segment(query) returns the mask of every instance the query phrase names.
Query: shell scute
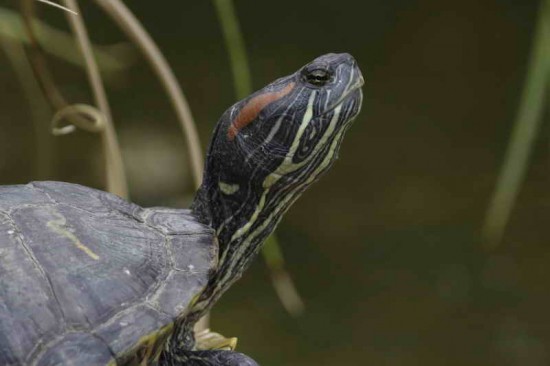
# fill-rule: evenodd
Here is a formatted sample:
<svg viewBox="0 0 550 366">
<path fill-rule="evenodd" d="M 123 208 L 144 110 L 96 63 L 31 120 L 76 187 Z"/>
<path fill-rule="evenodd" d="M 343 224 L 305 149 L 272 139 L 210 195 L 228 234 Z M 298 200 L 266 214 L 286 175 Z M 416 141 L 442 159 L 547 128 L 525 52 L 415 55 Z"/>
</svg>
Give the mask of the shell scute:
<svg viewBox="0 0 550 366">
<path fill-rule="evenodd" d="M 126 353 L 138 345 L 141 339 L 152 334 L 156 334 L 161 328 L 172 322 L 172 318 L 165 314 L 163 314 L 145 304 L 140 304 L 126 310 L 116 315 L 106 323 L 97 328 L 94 332 L 94 334 L 108 344 L 117 357 Z"/>
<path fill-rule="evenodd" d="M 36 363 L 36 366 L 82 365 L 106 365 L 114 359 L 106 343 L 89 333 L 81 332 L 67 334 L 59 341 L 52 345 L 41 355 Z"/>
<path fill-rule="evenodd" d="M 0 186 L 0 211 L 8 211 L 15 208 L 29 203 L 37 205 L 40 204 L 53 204 L 54 202 L 47 195 L 30 185 L 14 185 L 10 186 Z"/>
<path fill-rule="evenodd" d="M 185 316 L 193 301 L 203 289 L 217 263 L 217 247 L 212 229 L 199 223 L 188 210 L 162 209 L 144 209 L 107 193 L 69 183 L 49 182 L 36 182 L 29 185 L 0 187 L 0 365 L 38 364 L 50 365 L 72 355 L 75 349 L 86 343 L 86 353 L 80 364 L 94 364 L 91 360 L 105 360 L 108 355 L 117 362 L 157 348 L 168 335 L 175 320 Z"/>
<path fill-rule="evenodd" d="M 69 327 L 86 329 L 117 312 L 123 303 L 129 304 L 138 301 L 153 287 L 167 276 L 166 259 L 166 250 L 163 237 L 152 230 L 148 230 L 122 217 L 112 217 L 108 221 L 63 204 L 54 206 L 34 207 L 24 207 L 12 212 L 12 218 L 24 235 L 28 247 L 48 277 L 54 296 Z M 126 268 L 130 275 L 123 272 Z"/>
<path fill-rule="evenodd" d="M 213 236 L 213 229 L 202 224 L 193 216 L 190 210 L 186 209 L 158 208 L 150 208 L 143 210 L 142 215 L 146 223 L 160 230 L 167 235 L 193 235 L 203 233 Z"/>
<path fill-rule="evenodd" d="M 63 316 L 52 294 L 48 280 L 34 257 L 30 256 L 16 228 L 9 217 L 4 214 L 0 214 L 0 365 L 8 365 L 24 363 L 28 354 L 44 339 L 59 333 L 63 330 Z"/>
<path fill-rule="evenodd" d="M 207 273 L 217 266 L 218 254 L 218 245 L 212 245 L 213 238 L 212 234 L 195 234 L 191 236 L 182 236 L 184 235 L 170 237 L 171 250 L 174 262 L 174 268 L 183 271 L 191 273 L 198 273 L 203 274 Z"/>
</svg>

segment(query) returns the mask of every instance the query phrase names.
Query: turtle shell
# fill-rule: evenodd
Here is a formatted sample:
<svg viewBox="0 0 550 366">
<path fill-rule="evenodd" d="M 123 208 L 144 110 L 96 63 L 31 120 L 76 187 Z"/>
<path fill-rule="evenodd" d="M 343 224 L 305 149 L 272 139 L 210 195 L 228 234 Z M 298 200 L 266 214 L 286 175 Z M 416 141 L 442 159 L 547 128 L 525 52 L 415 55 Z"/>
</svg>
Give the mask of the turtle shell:
<svg viewBox="0 0 550 366">
<path fill-rule="evenodd" d="M 212 229 L 198 222 L 189 210 L 161 208 L 142 208 L 111 194 L 78 185 L 58 182 L 34 182 L 30 184 L 0 187 L 0 365 L 57 365 L 61 364 L 92 365 L 119 363 L 130 358 L 139 347 L 146 348 L 169 334 L 175 319 L 183 317 L 206 285 L 210 274 L 217 266 L 217 243 Z"/>
</svg>

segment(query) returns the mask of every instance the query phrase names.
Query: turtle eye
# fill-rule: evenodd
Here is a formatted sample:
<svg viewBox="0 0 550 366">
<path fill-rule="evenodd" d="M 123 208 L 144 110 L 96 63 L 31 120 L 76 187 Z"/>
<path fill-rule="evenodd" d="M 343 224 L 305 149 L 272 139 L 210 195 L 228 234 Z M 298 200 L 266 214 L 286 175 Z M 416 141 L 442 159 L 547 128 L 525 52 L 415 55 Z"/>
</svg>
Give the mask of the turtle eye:
<svg viewBox="0 0 550 366">
<path fill-rule="evenodd" d="M 305 72 L 303 76 L 306 82 L 312 85 L 317 86 L 324 86 L 325 84 L 331 80 L 332 76 L 330 72 L 328 70 L 324 69 L 315 69 L 311 70 L 305 70 Z"/>
</svg>

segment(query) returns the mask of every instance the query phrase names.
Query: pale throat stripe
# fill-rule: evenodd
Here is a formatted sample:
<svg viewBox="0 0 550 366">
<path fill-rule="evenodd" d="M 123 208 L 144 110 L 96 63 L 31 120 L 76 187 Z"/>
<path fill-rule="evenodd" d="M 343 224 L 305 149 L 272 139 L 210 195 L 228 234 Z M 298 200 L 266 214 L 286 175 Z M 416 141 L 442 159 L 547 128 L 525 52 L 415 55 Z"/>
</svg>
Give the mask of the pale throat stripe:
<svg viewBox="0 0 550 366">
<path fill-rule="evenodd" d="M 295 98 L 289 104 L 281 116 L 276 122 L 274 126 L 271 130 L 265 142 L 266 144 L 270 142 L 278 131 L 283 121 L 284 117 L 290 109 L 295 103 L 297 98 Z M 233 219 L 235 214 L 233 214 L 224 220 L 224 221 L 217 230 L 215 235 L 219 235 L 225 227 L 227 223 Z M 247 161 L 251 158 L 254 153 L 254 150 L 246 155 L 245 161 Z M 221 256 L 220 263 L 225 257 L 226 251 L 224 251 Z M 237 143 L 240 143 L 240 139 L 237 135 Z M 246 152 L 246 148 L 242 150 Z M 240 188 L 238 186 L 237 190 Z M 241 210 L 239 209 L 237 213 Z"/>
<path fill-rule="evenodd" d="M 250 218 L 250 220 L 242 227 L 234 233 L 230 241 L 231 243 L 245 234 L 256 221 L 258 216 L 263 208 L 267 194 L 269 191 L 268 187 L 272 185 L 270 184 L 266 186 L 266 182 L 273 180 L 273 183 L 280 178 L 280 173 L 274 178 L 275 174 L 282 170 L 284 171 L 283 167 L 289 164 L 293 155 L 298 147 L 300 138 L 308 125 L 313 115 L 313 106 L 318 92 L 313 92 L 310 97 L 308 103 L 307 108 L 292 145 L 284 160 L 276 170 L 265 178 L 263 185 L 265 189 L 259 201 L 255 211 Z"/>
<path fill-rule="evenodd" d="M 254 212 L 251 216 L 247 223 L 237 230 L 231 237 L 230 242 L 231 243 L 238 239 L 247 233 L 256 221 L 264 206 L 267 195 L 269 192 L 269 186 L 278 180 L 280 176 L 279 170 L 280 172 L 285 165 L 291 164 L 292 157 L 299 146 L 299 141 L 306 128 L 313 116 L 313 107 L 318 93 L 315 91 L 311 93 L 308 102 L 307 107 L 296 135 L 290 148 L 284 160 L 275 171 L 266 177 L 263 183 L 264 191 L 262 194 Z M 223 265 L 230 246 L 229 244 L 223 252 L 220 257 L 219 263 Z M 266 187 L 266 181 L 273 181 L 270 185 Z M 222 227 L 219 228 L 218 233 L 221 231 Z M 239 256 L 243 251 L 239 251 Z M 273 176 L 278 173 L 277 177 Z"/>
<path fill-rule="evenodd" d="M 308 158 L 297 164 L 292 164 L 291 159 L 286 158 L 276 171 L 269 175 L 264 181 L 264 191 L 257 207 L 249 222 L 233 235 L 231 241 L 238 239 L 247 232 L 256 221 L 265 204 L 266 199 L 271 187 L 284 173 L 288 173 L 293 171 L 304 165 L 312 159 L 320 148 L 320 146 L 324 146 L 327 141 L 334 131 L 338 123 L 342 107 L 342 105 L 338 105 L 334 110 L 334 114 L 326 131 Z M 312 183 L 316 178 L 328 165 L 333 157 L 344 130 L 343 128 L 335 137 L 326 155 L 318 166 L 305 181 L 298 185 L 281 200 L 277 203 L 272 212 L 264 222 L 259 226 L 240 244 L 238 249 L 233 255 L 238 258 L 246 251 L 251 244 L 276 217 L 280 217 L 280 212 L 291 203 L 299 197 L 295 192 L 300 192 L 303 187 Z M 314 99 L 313 93 L 308 103 L 308 107 L 289 153 L 294 153 L 298 147 L 300 138 L 311 119 Z M 230 280 L 237 262 L 233 262 L 223 275 L 222 279 L 218 283 L 216 290 L 222 290 L 226 281 Z M 267 180 L 271 180 L 269 185 L 265 184 Z"/>
</svg>

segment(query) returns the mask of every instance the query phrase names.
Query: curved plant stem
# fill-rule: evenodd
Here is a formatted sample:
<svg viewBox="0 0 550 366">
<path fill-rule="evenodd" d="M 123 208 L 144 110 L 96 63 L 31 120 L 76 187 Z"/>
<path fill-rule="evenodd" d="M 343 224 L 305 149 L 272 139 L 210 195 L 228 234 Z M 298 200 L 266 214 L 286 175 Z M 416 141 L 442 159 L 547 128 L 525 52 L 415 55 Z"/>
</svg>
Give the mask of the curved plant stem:
<svg viewBox="0 0 550 366">
<path fill-rule="evenodd" d="M 29 61 L 39 85 L 47 100 L 53 109 L 57 110 L 69 105 L 57 87 L 49 70 L 46 59 L 43 54 L 42 48 L 35 33 L 34 10 L 34 0 L 23 0 L 20 2 L 23 21 L 24 29 L 31 45 L 28 50 Z"/>
<path fill-rule="evenodd" d="M 79 14 L 75 11 L 63 6 L 52 1 L 46 0 L 36 0 L 38 1 L 51 6 L 56 7 L 63 10 L 75 15 L 77 15 Z"/>
<path fill-rule="evenodd" d="M 262 249 L 262 254 L 269 269 L 272 282 L 278 297 L 287 312 L 294 316 L 298 316 L 303 313 L 305 306 L 295 286 L 289 273 L 285 268 L 285 263 L 282 251 L 275 235 L 273 233 L 266 241 Z"/>
<path fill-rule="evenodd" d="M 235 88 L 237 99 L 241 99 L 247 96 L 252 92 L 250 67 L 249 67 L 242 33 L 239 26 L 238 18 L 235 12 L 232 0 L 213 0 L 222 28 L 227 50 L 229 54 Z M 275 234 L 273 233 L 266 241 L 262 249 L 262 254 L 269 269 L 271 280 L 278 296 L 285 309 L 292 315 L 296 316 L 302 313 L 304 308 L 304 304 L 288 272 L 285 268 L 285 264 L 281 249 Z"/>
<path fill-rule="evenodd" d="M 193 179 L 196 187 L 200 186 L 202 178 L 203 161 L 199 138 L 190 109 L 183 93 L 175 77 L 166 60 L 150 36 L 143 27 L 139 21 L 127 7 L 119 0 L 94 0 L 118 25 L 126 34 L 140 49 L 148 61 L 159 78 L 176 112 L 177 116 L 182 128 L 185 132 L 186 141 L 189 152 L 191 163 Z"/>
<path fill-rule="evenodd" d="M 74 38 L 70 35 L 51 26 L 37 19 L 32 19 L 32 27 L 39 43 L 47 53 L 79 67 L 85 66 L 81 57 L 73 51 L 75 46 Z M 134 61 L 134 50 L 129 44 L 119 44 L 115 45 L 94 45 L 93 50 L 101 70 L 110 73 L 121 71 L 128 67 Z M 0 36 L 12 41 L 30 45 L 30 40 L 24 30 L 20 14 L 9 9 L 0 7 Z"/>
<path fill-rule="evenodd" d="M 112 115 L 99 70 L 93 54 L 91 44 L 81 15 L 77 15 L 67 12 L 67 19 L 76 38 L 82 54 L 85 60 L 88 77 L 93 93 L 95 102 L 105 119 L 105 126 L 102 136 L 102 142 L 105 159 L 106 170 L 107 190 L 124 198 L 128 198 L 128 192 L 126 178 L 122 158 L 118 141 L 112 121 Z M 76 0 L 64 0 L 66 7 L 78 14 L 80 13 Z"/>
<path fill-rule="evenodd" d="M 549 82 L 550 60 L 550 0 L 544 0 L 541 4 L 529 65 L 516 119 L 497 184 L 487 211 L 482 232 L 485 248 L 492 251 L 501 242 L 515 202 L 525 176 L 528 165 L 529 156 L 535 142 L 535 138 L 541 122 L 546 91 Z"/>
<path fill-rule="evenodd" d="M 51 133 L 55 136 L 61 136 L 69 134 L 73 132 L 78 128 L 85 131 L 93 133 L 104 133 L 106 123 L 105 116 L 98 108 L 85 104 L 73 104 L 59 110 L 54 115 L 51 122 Z M 73 121 L 68 125 L 64 125 L 63 121 L 74 115 L 86 116 L 86 119 L 80 119 Z"/>
<path fill-rule="evenodd" d="M 91 50 L 91 45 L 87 36 L 85 28 L 80 16 L 66 12 L 70 15 L 69 20 L 85 60 L 86 67 L 96 101 L 106 122 L 102 136 L 106 170 L 107 186 L 108 190 L 123 197 L 127 196 L 126 180 L 114 129 L 111 124 L 110 111 L 106 98 L 101 78 Z M 35 76 L 47 99 L 55 110 L 62 110 L 69 105 L 57 87 L 48 69 L 46 60 L 34 31 L 33 0 L 22 0 L 21 5 L 25 28 L 32 47 L 29 50 L 29 57 Z M 68 120 L 77 125 L 87 123 L 84 117 L 78 114 L 67 115 Z M 76 7 L 76 2 L 69 4 Z"/>
</svg>

